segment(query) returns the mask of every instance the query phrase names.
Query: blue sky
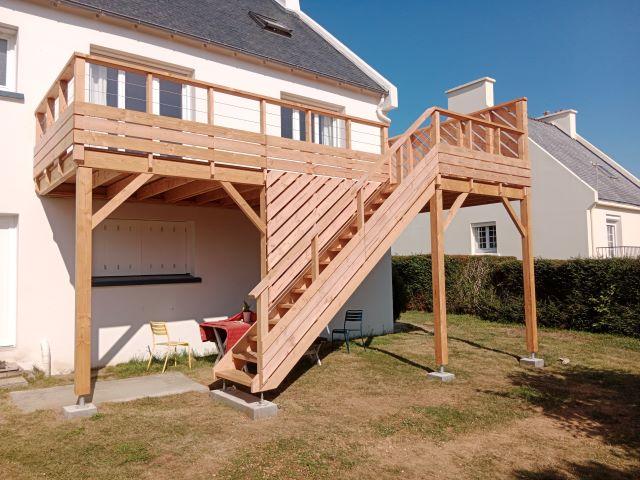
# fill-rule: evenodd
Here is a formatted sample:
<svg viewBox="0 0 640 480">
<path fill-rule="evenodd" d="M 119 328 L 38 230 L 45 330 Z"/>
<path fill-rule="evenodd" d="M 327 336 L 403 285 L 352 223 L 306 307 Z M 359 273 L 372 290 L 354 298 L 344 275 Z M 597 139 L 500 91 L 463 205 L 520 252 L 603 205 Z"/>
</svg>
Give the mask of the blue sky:
<svg viewBox="0 0 640 480">
<path fill-rule="evenodd" d="M 483 1 L 461 0 L 454 2 L 439 0 L 301 0 L 302 9 L 330 31 L 399 88 L 400 108 L 391 113 L 393 134 L 403 131 L 425 108 L 434 105 L 447 106 L 444 90 L 483 76 L 496 78 L 495 93 L 496 103 L 523 96 L 528 98 L 530 116 L 566 108 L 578 109 L 577 127 L 580 134 L 612 156 L 635 175 L 640 177 L 640 0 L 539 0 L 519 1 L 493 0 Z"/>
</svg>

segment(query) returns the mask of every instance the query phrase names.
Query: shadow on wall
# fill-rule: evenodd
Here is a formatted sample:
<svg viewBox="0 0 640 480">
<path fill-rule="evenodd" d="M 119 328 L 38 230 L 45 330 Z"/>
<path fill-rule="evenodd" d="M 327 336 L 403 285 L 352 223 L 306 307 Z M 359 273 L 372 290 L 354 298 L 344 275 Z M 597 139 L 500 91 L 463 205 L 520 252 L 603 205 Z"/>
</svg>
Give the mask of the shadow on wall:
<svg viewBox="0 0 640 480">
<path fill-rule="evenodd" d="M 187 207 L 128 203 L 121 207 L 116 215 L 120 218 L 136 218 L 154 220 L 193 221 L 195 225 L 195 274 L 202 278 L 202 283 L 157 285 L 103 287 L 92 288 L 92 366 L 98 366 L 127 361 L 134 357 L 141 357 L 147 354 L 146 346 L 152 343 L 148 324 L 149 320 L 170 322 L 169 329 L 172 339 L 189 341 L 199 354 L 212 349 L 200 340 L 198 324 L 213 318 L 235 314 L 240 310 L 247 293 L 259 280 L 259 234 L 241 212 L 229 209 Z M 75 225 L 74 202 L 70 199 L 40 198 L 54 238 L 67 271 L 69 283 L 75 287 Z M 60 328 L 69 328 L 67 357 L 73 362 L 73 318 L 59 320 Z M 51 277 L 50 282 L 60 282 L 62 279 Z M 67 301 L 74 302 L 72 295 Z"/>
<path fill-rule="evenodd" d="M 581 367 L 575 367 L 560 373 L 545 372 L 541 373 L 518 372 L 512 374 L 510 380 L 516 386 L 526 390 L 528 402 L 542 409 L 543 414 L 558 422 L 563 428 L 571 433 L 598 439 L 607 445 L 619 449 L 621 460 L 637 466 L 628 468 L 621 468 L 605 465 L 595 461 L 579 464 L 567 462 L 558 468 L 535 471 L 520 470 L 513 472 L 515 478 L 523 480 L 562 479 L 573 478 L 606 480 L 611 479 L 640 479 L 640 425 L 640 401 L 638 397 L 640 390 L 640 375 L 621 371 L 592 369 Z"/>
</svg>

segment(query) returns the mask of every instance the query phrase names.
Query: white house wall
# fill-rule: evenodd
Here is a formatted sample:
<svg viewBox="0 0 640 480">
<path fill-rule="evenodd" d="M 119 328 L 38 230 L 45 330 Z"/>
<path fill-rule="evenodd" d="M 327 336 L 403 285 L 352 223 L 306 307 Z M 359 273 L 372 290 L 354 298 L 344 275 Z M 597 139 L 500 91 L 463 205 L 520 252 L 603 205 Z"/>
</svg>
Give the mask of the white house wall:
<svg viewBox="0 0 640 480">
<path fill-rule="evenodd" d="M 35 133 L 34 116 L 35 108 L 74 51 L 89 53 L 91 43 L 192 68 L 197 79 L 275 97 L 284 92 L 343 106 L 347 114 L 376 120 L 377 97 L 310 80 L 224 55 L 99 21 L 93 18 L 76 16 L 28 2 L 0 0 L 0 22 L 18 28 L 18 64 L 17 91 L 25 95 L 24 102 L 0 99 L 0 143 L 3 147 L 3 174 L 0 187 L 0 214 L 18 217 L 18 264 L 17 341 L 15 347 L 0 347 L 0 359 L 21 361 L 26 364 L 39 362 L 41 339 L 50 342 L 54 372 L 70 370 L 73 362 L 74 306 L 74 209 L 72 200 L 39 197 L 35 194 L 32 176 Z M 130 219 L 185 220 L 195 222 L 195 274 L 204 278 L 201 284 L 93 288 L 93 363 L 99 365 L 121 362 L 143 354 L 150 339 L 146 325 L 149 320 L 171 321 L 170 330 L 175 337 L 191 341 L 201 349 L 196 323 L 204 319 L 232 314 L 240 310 L 246 293 L 257 283 L 259 275 L 258 238 L 254 227 L 237 211 L 219 209 L 128 204 L 116 211 L 116 217 Z M 389 268 L 384 266 L 375 270 L 356 295 L 375 296 L 377 312 L 387 311 L 390 315 L 375 317 L 380 323 L 369 328 L 377 332 L 388 330 L 392 324 Z"/>
<path fill-rule="evenodd" d="M 619 218 L 620 226 L 620 238 L 619 245 L 640 247 L 640 208 L 631 208 L 597 205 L 591 209 L 592 232 L 593 244 L 593 256 L 597 256 L 597 248 L 608 246 L 607 238 L 606 221 L 608 216 Z"/>
<path fill-rule="evenodd" d="M 585 257 L 589 256 L 589 234 L 587 213 L 595 200 L 595 192 L 541 148 L 533 142 L 529 141 L 532 170 L 532 217 L 534 253 L 536 257 L 561 259 L 581 256 Z M 472 242 L 471 223 L 495 222 L 497 233 L 497 255 L 521 257 L 521 238 L 502 204 L 497 204 L 461 208 L 445 233 L 445 253 L 450 254 L 472 254 Z M 399 255 L 430 252 L 430 238 L 429 213 L 419 214 L 391 249 L 393 253 Z M 519 202 L 512 202 L 515 211 L 519 214 Z"/>
</svg>

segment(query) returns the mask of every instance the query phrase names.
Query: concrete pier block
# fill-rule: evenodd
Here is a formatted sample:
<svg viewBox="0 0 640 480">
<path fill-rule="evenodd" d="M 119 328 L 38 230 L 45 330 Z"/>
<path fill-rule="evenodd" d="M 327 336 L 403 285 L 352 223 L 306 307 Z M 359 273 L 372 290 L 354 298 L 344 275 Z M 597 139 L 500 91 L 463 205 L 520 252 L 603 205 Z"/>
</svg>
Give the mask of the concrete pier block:
<svg viewBox="0 0 640 480">
<path fill-rule="evenodd" d="M 77 418 L 90 417 L 97 413 L 97 407 L 92 403 L 87 403 L 83 405 L 74 405 L 64 406 L 62 409 L 64 415 L 66 419 L 73 419 Z"/>
<path fill-rule="evenodd" d="M 242 412 L 253 420 L 263 419 L 277 416 L 278 408 L 276 404 L 268 401 L 260 401 L 260 398 L 243 391 L 233 388 L 223 390 L 214 390 L 210 392 L 211 398 L 225 404 Z"/>
<path fill-rule="evenodd" d="M 540 369 L 544 368 L 544 361 L 542 358 L 534 357 L 521 357 L 519 361 L 520 366 L 527 368 L 531 368 Z"/>
<path fill-rule="evenodd" d="M 452 373 L 443 371 L 444 370 L 438 370 L 440 371 L 429 372 L 427 375 L 428 378 L 441 381 L 442 382 L 450 382 L 454 380 L 456 376 Z"/>
</svg>

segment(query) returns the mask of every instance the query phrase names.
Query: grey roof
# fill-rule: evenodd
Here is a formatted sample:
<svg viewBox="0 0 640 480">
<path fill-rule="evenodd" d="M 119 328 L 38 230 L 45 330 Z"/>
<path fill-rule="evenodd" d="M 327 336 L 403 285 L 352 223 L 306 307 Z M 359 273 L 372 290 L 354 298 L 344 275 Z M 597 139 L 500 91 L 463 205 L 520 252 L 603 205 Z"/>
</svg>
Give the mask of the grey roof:
<svg viewBox="0 0 640 480">
<path fill-rule="evenodd" d="M 572 138 L 554 125 L 541 121 L 530 119 L 529 124 L 529 137 L 553 156 L 586 183 L 597 191 L 599 200 L 603 200 L 640 206 L 640 186 L 636 183 L 615 165 L 608 160 L 596 154 L 578 141 Z"/>
<path fill-rule="evenodd" d="M 381 93 L 387 91 L 317 33 L 296 14 L 286 9 L 273 0 L 62 0 L 67 4 L 91 9 L 171 31 L 248 54 L 257 56 Z M 292 29 L 291 38 L 262 29 L 249 15 L 250 11 L 272 18 Z"/>
</svg>

